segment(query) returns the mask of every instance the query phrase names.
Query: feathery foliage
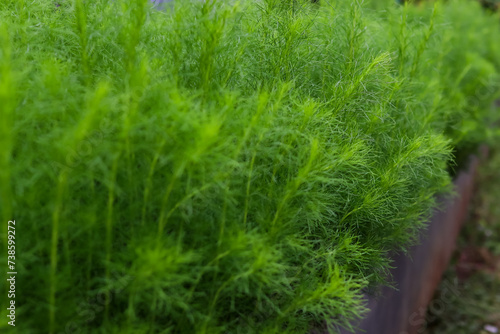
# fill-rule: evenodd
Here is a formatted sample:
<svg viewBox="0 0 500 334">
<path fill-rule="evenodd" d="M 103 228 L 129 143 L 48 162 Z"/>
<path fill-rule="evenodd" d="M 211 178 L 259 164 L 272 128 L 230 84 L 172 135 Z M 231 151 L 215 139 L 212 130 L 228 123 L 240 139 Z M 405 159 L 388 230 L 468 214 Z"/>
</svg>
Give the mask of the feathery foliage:
<svg viewBox="0 0 500 334">
<path fill-rule="evenodd" d="M 17 329 L 1 323 L 2 330 L 29 333 L 300 333 L 325 323 L 332 332 L 363 314 L 362 290 L 386 282 L 390 252 L 401 251 L 413 243 L 435 205 L 434 195 L 450 191 L 449 165 L 453 163 L 452 151 L 463 152 L 495 135 L 485 125 L 494 115 L 488 114 L 499 85 L 500 35 L 497 19 L 484 13 L 475 2 L 451 1 L 416 7 L 377 1 L 365 3 L 339 1 L 265 0 L 252 2 L 178 1 L 167 4 L 163 11 L 155 10 L 147 0 L 30 2 L 23 0 L 3 0 L 0 4 L 0 209 L 2 220 L 17 219 Z M 6 227 L 2 227 L 2 250 L 6 249 Z M 6 264 L 6 251 L 0 252 L 0 260 Z"/>
</svg>

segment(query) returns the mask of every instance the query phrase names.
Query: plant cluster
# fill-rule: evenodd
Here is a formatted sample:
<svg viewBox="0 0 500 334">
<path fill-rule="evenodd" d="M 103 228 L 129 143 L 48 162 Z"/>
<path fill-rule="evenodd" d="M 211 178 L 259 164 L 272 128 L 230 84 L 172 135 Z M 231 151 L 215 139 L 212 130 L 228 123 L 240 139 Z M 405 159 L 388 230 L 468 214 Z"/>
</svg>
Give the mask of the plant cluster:
<svg viewBox="0 0 500 334">
<path fill-rule="evenodd" d="M 145 0 L 32 2 L 24 0 L 5 0 L 0 3 L 0 211 L 3 222 L 14 218 L 17 222 L 18 284 L 18 323 L 15 330 L 26 333 L 300 333 L 324 324 L 332 333 L 364 314 L 362 291 L 386 282 L 391 252 L 402 251 L 412 244 L 435 206 L 435 195 L 451 191 L 448 166 L 453 165 L 453 152 L 464 152 L 495 134 L 486 124 L 494 119 L 489 109 L 498 87 L 500 32 L 497 20 L 485 14 L 476 2 L 450 1 L 415 7 L 379 1 L 366 2 L 286 0 L 241 1 L 174 1 L 157 11 Z M 2 224 L 1 250 L 7 248 L 7 224 Z M 0 252 L 0 262 L 6 263 L 6 252 Z"/>
</svg>

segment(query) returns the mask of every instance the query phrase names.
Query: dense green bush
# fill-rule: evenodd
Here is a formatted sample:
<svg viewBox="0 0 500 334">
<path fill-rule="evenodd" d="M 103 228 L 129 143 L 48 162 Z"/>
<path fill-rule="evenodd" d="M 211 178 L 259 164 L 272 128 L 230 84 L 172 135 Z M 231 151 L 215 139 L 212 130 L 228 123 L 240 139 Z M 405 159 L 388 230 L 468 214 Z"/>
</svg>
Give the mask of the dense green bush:
<svg viewBox="0 0 500 334">
<path fill-rule="evenodd" d="M 46 1 L 5 0 L 0 3 L 0 206 L 2 218 L 2 250 L 6 250 L 7 220 L 16 219 L 18 333 L 301 333 L 326 322 L 332 332 L 363 314 L 362 290 L 386 282 L 390 251 L 402 251 L 413 242 L 435 205 L 434 195 L 450 191 L 449 165 L 453 165 L 453 150 L 464 151 L 493 135 L 484 125 L 492 119 L 488 112 L 498 86 L 500 39 L 497 20 L 484 14 L 477 3 L 458 1 L 417 6 L 337 1 L 262 0 L 257 2 L 177 1 L 158 12 L 145 1 Z M 0 252 L 0 262 L 7 263 L 6 251 Z"/>
</svg>

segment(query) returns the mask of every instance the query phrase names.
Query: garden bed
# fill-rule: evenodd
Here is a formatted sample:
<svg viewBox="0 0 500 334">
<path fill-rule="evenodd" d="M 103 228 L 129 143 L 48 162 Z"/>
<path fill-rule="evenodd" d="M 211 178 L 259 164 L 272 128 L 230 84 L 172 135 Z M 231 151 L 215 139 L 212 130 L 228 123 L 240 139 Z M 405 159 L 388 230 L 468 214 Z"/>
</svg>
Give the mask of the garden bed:
<svg viewBox="0 0 500 334">
<path fill-rule="evenodd" d="M 490 116 L 486 110 L 500 86 L 500 32 L 496 18 L 486 15 L 477 2 L 465 1 L 400 6 L 391 1 L 312 3 L 308 0 L 222 1 L 173 1 L 160 12 L 148 0 L 92 1 L 61 1 L 58 7 L 52 3 L 5 0 L 0 7 L 0 218 L 18 222 L 16 250 L 23 258 L 16 283 L 23 292 L 16 301 L 19 332 L 69 333 L 76 327 L 83 333 L 305 333 L 327 321 L 330 327 L 347 326 L 364 314 L 363 292 L 385 285 L 391 262 L 389 255 L 411 249 L 435 208 L 437 198 L 450 192 L 453 181 L 449 171 L 458 153 L 467 157 L 469 148 L 494 136 L 484 128 Z M 0 248 L 12 244 L 4 224 Z M 2 252 L 0 262 L 7 263 L 7 252 Z M 400 267 L 394 277 L 408 274 Z"/>
<path fill-rule="evenodd" d="M 500 207 L 497 202 L 500 195 L 500 157 L 498 153 L 498 143 L 492 145 L 488 159 L 479 165 L 477 184 L 470 210 L 470 214 L 458 238 L 457 247 L 439 288 L 434 297 L 438 304 L 443 298 L 443 292 L 447 302 L 440 307 L 429 310 L 426 320 L 426 333 L 445 334 L 468 333 L 496 333 L 500 327 L 500 294 Z M 457 289 L 450 296 L 447 291 L 451 281 Z"/>
<path fill-rule="evenodd" d="M 357 326 L 357 333 L 384 334 L 390 333 L 409 334 L 421 333 L 426 324 L 426 315 L 428 310 L 439 313 L 449 301 L 449 294 L 457 294 L 457 288 L 450 281 L 441 287 L 441 295 L 439 299 L 432 299 L 452 256 L 460 230 L 467 217 L 474 189 L 478 166 L 480 162 L 487 154 L 487 147 L 482 147 L 480 151 L 480 158 L 474 155 L 469 158 L 468 168 L 459 172 L 454 181 L 455 196 L 440 198 L 440 209 L 436 210 L 426 230 L 421 234 L 419 244 L 410 248 L 407 254 L 401 253 L 394 257 L 393 267 L 391 271 L 394 287 L 387 286 L 380 289 L 379 296 L 366 296 L 367 307 L 371 310 Z"/>
</svg>

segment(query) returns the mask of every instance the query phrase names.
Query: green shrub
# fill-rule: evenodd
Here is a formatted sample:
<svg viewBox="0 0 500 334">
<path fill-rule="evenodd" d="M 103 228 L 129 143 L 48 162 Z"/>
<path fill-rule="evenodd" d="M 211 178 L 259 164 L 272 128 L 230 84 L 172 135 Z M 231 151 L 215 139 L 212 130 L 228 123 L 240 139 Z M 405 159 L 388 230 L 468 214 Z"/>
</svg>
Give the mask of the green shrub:
<svg viewBox="0 0 500 334">
<path fill-rule="evenodd" d="M 6 0 L 0 4 L 0 212 L 4 222 L 13 218 L 17 221 L 18 285 L 17 331 L 27 333 L 137 333 L 300 333 L 326 322 L 332 332 L 363 314 L 362 291 L 386 282 L 391 252 L 405 250 L 415 239 L 435 205 L 435 195 L 451 190 L 447 166 L 453 162 L 452 150 L 462 151 L 493 136 L 484 126 L 498 86 L 499 36 L 497 21 L 483 13 L 477 4 L 452 1 L 432 7 L 395 6 L 390 0 L 383 11 L 355 3 L 268 0 L 257 2 L 178 1 L 158 12 L 145 1 L 61 1 L 56 7 L 53 3 Z M 2 249 L 6 249 L 6 226 L 2 231 Z"/>
</svg>

